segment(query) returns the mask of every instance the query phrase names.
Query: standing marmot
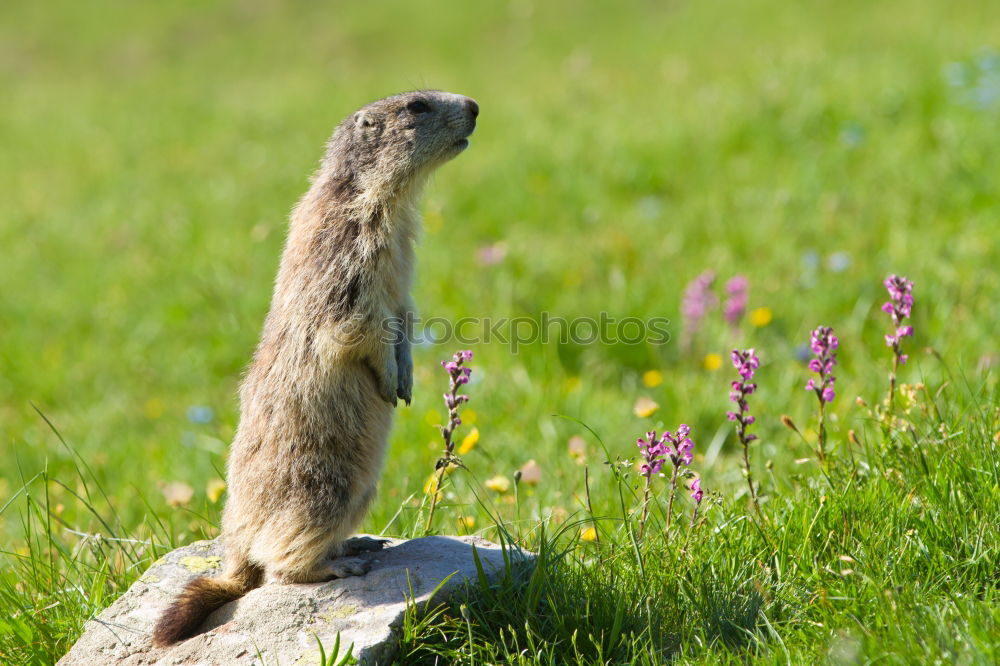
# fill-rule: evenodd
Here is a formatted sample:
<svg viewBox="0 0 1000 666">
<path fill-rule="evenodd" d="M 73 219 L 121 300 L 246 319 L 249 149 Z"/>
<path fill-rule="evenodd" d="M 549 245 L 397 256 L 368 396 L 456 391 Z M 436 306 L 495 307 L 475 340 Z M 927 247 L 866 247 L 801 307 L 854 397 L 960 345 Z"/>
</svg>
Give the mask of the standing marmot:
<svg viewBox="0 0 1000 666">
<path fill-rule="evenodd" d="M 240 391 L 241 415 L 228 463 L 228 498 L 221 523 L 226 556 L 221 576 L 192 580 L 155 625 L 153 645 L 165 646 L 193 635 L 210 612 L 265 582 L 306 583 L 365 573 L 364 560 L 335 558 L 381 548 L 381 540 L 348 538 L 362 518 L 374 494 L 385 451 L 393 407 L 398 398 L 411 402 L 412 366 L 408 334 L 388 341 L 385 329 L 400 331 L 413 307 L 410 295 L 414 239 L 420 221 L 415 202 L 429 173 L 464 150 L 477 122 L 478 104 L 468 97 L 437 91 L 418 91 L 390 97 L 370 104 L 345 119 L 335 131 L 311 187 L 295 208 L 262 337 Z"/>
</svg>

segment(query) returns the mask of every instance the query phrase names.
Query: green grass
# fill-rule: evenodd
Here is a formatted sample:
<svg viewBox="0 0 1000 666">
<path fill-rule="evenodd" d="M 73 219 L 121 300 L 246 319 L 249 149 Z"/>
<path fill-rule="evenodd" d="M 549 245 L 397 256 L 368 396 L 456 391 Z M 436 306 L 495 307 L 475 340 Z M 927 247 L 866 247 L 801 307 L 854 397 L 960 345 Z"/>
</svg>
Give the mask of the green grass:
<svg viewBox="0 0 1000 666">
<path fill-rule="evenodd" d="M 68 3 L 0 4 L 0 202 L 0 550 L 0 663 L 51 663 L 69 647 L 87 618 L 107 605 L 164 549 L 215 533 L 220 505 L 208 497 L 208 483 L 219 479 L 238 414 L 235 391 L 266 312 L 287 216 L 335 123 L 362 103 L 403 89 L 431 86 L 475 96 L 483 111 L 469 151 L 442 169 L 428 189 L 415 299 L 426 317 L 668 317 L 673 340 L 668 345 L 576 344 L 476 345 L 470 407 L 481 436 L 437 511 L 436 530 L 510 536 L 547 554 L 546 565 L 516 573 L 498 588 L 504 604 L 469 601 L 407 631 L 402 646 L 412 661 L 539 662 L 782 662 L 991 663 L 997 659 L 1000 486 L 997 458 L 996 328 L 1000 320 L 998 259 L 1000 103 L 988 97 L 1000 78 L 995 13 L 988 2 L 783 3 L 771 0 L 652 3 L 318 3 Z M 633 456 L 639 433 L 690 423 L 698 446 L 694 468 L 719 498 L 689 542 L 658 527 L 634 545 L 636 475 L 620 481 L 603 461 Z M 437 362 L 462 344 L 418 348 L 414 405 L 398 410 L 387 473 L 364 530 L 421 534 L 422 489 L 437 457 L 443 376 Z M 881 279 L 894 271 L 916 281 L 915 335 L 900 381 L 922 384 L 905 423 L 886 435 L 853 399 L 880 402 L 889 366 Z M 731 332 L 714 317 L 689 353 L 681 349 L 679 304 L 685 283 L 707 268 L 751 280 L 750 308 L 770 308 L 772 322 Z M 736 346 L 759 349 L 754 476 L 762 482 L 764 520 L 749 513 L 727 406 L 731 369 L 707 370 L 702 358 Z M 843 346 L 829 425 L 835 464 L 828 478 L 810 461 L 816 410 L 797 351 L 817 324 L 834 325 Z M 585 437 L 593 512 L 602 546 L 578 540 L 589 523 L 582 466 L 566 452 L 572 435 Z M 501 494 L 481 487 L 491 476 L 511 474 L 532 458 L 542 467 L 541 482 Z M 476 251 L 499 241 L 507 246 L 503 262 L 482 266 Z M 191 486 L 193 498 L 173 507 L 162 490 L 175 481 Z M 641 395 L 662 406 L 650 419 L 631 411 Z M 662 385 L 642 385 L 647 370 L 663 372 Z M 780 424 L 790 414 L 809 444 Z M 847 438 L 857 432 L 854 475 Z M 691 507 L 684 493 L 680 530 Z"/>
</svg>

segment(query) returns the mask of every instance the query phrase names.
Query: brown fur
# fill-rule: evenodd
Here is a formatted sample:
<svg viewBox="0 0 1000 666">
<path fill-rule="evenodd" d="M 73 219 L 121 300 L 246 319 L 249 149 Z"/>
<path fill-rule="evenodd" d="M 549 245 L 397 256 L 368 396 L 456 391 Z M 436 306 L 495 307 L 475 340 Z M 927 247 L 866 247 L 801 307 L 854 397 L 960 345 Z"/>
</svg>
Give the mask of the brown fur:
<svg viewBox="0 0 1000 666">
<path fill-rule="evenodd" d="M 241 579 L 226 577 L 201 577 L 190 581 L 175 601 L 165 612 L 155 627 L 152 640 L 153 645 L 160 647 L 170 645 L 194 634 L 203 620 L 214 610 L 242 596 L 248 591 L 259 584 L 259 575 L 254 576 L 252 571 L 248 571 L 248 576 Z"/>
<path fill-rule="evenodd" d="M 294 211 L 262 337 L 240 391 L 241 417 L 228 462 L 228 500 L 223 514 L 224 572 L 219 578 L 193 580 L 160 619 L 154 632 L 154 644 L 164 646 L 192 635 L 210 611 L 246 593 L 261 582 L 306 583 L 365 572 L 362 560 L 334 558 L 356 551 L 377 548 L 381 544 L 344 542 L 361 520 L 376 489 L 396 398 L 410 401 L 413 378 L 408 339 L 386 340 L 385 321 L 400 329 L 413 308 L 410 296 L 414 241 L 420 223 L 415 204 L 427 174 L 465 149 L 467 136 L 474 130 L 478 106 L 466 97 L 435 91 L 419 91 L 387 98 L 364 107 L 337 126 L 312 185 Z"/>
</svg>

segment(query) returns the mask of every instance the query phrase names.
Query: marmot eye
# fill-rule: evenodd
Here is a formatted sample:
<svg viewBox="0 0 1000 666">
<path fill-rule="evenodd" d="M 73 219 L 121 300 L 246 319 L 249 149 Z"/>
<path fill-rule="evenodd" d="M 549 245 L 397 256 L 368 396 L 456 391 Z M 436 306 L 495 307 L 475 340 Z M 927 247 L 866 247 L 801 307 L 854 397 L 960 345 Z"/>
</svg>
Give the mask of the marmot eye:
<svg viewBox="0 0 1000 666">
<path fill-rule="evenodd" d="M 408 103 L 406 108 L 411 112 L 415 114 L 425 113 L 431 110 L 430 106 L 425 101 L 421 100 L 415 100 Z"/>
</svg>

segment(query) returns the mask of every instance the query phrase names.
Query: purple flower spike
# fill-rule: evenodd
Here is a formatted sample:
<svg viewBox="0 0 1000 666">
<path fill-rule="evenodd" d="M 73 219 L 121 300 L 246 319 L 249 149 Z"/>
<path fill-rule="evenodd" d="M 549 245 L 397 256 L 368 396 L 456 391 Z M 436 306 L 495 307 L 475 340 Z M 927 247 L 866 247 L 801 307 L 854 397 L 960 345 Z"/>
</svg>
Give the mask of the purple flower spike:
<svg viewBox="0 0 1000 666">
<path fill-rule="evenodd" d="M 748 302 L 748 281 L 746 277 L 742 276 L 735 276 L 728 281 L 724 288 L 727 298 L 723 308 L 724 318 L 731 327 L 736 328 L 742 319 L 746 311 Z"/>
<path fill-rule="evenodd" d="M 673 509 L 673 502 L 676 492 L 678 479 L 683 466 L 689 466 L 693 460 L 694 441 L 689 437 L 691 430 L 687 424 L 680 424 L 675 434 L 666 430 L 659 438 L 655 431 L 647 432 L 645 438 L 640 437 L 637 442 L 642 458 L 640 465 L 640 475 L 645 477 L 643 508 L 640 524 L 639 537 L 643 534 L 647 516 L 650 497 L 651 476 L 660 473 L 668 459 L 672 465 L 670 497 L 668 503 L 666 525 L 669 530 Z"/>
<path fill-rule="evenodd" d="M 759 360 L 753 349 L 742 352 L 735 350 L 731 351 L 731 359 L 738 372 L 745 382 L 747 382 L 752 379 L 755 371 L 759 366 Z M 733 382 L 733 390 L 740 390 L 741 382 Z M 756 386 L 751 384 L 742 387 L 744 391 L 750 385 L 749 393 L 752 393 Z"/>
<path fill-rule="evenodd" d="M 747 432 L 748 427 L 755 422 L 755 418 L 749 413 L 748 397 L 755 392 L 757 385 L 751 382 L 760 363 L 754 349 L 749 349 L 744 351 L 732 350 L 731 357 L 733 364 L 741 378 L 741 381 L 733 381 L 731 387 L 730 400 L 738 405 L 738 411 L 727 412 L 727 418 L 736 423 L 736 431 L 743 449 L 744 469 L 754 506 L 757 507 L 756 490 L 753 483 L 751 472 L 748 445 L 758 437 Z"/>
<path fill-rule="evenodd" d="M 468 396 L 459 394 L 460 387 L 467 384 L 471 375 L 471 369 L 463 364 L 472 359 L 472 351 L 463 350 L 455 353 L 450 361 L 442 361 L 441 364 L 449 375 L 450 381 L 449 392 L 442 395 L 449 413 L 448 426 L 440 428 L 445 442 L 445 458 L 451 459 L 454 444 L 452 438 L 455 429 L 462 423 L 458 410 L 460 405 L 470 400 Z"/>
<path fill-rule="evenodd" d="M 671 462 L 673 466 L 670 483 L 671 488 L 667 511 L 666 525 L 669 531 L 672 514 L 674 498 L 682 466 L 688 466 L 692 462 L 694 443 L 690 436 L 690 427 L 682 423 L 674 434 L 666 430 L 660 437 L 656 431 L 650 431 L 636 441 L 641 457 L 639 472 L 645 479 L 641 517 L 639 523 L 639 539 L 643 535 L 648 515 L 651 496 L 652 475 L 660 474 L 667 461 Z"/>
<path fill-rule="evenodd" d="M 455 353 L 450 361 L 442 361 L 441 364 L 448 374 L 450 380 L 448 393 L 443 394 L 443 399 L 448 411 L 447 425 L 438 425 L 444 442 L 444 453 L 437 461 L 430 488 L 431 500 L 425 530 L 430 530 L 444 474 L 450 465 L 462 463 L 454 454 L 454 436 L 456 429 L 463 423 L 458 411 L 461 405 L 469 401 L 469 397 L 459 393 L 463 385 L 468 383 L 472 369 L 463 365 L 472 358 L 472 351 L 462 350 Z"/>
<path fill-rule="evenodd" d="M 640 474 L 648 478 L 654 474 L 658 474 L 662 468 L 665 461 L 663 457 L 665 453 L 664 441 L 665 437 L 658 439 L 656 431 L 648 431 L 645 438 L 638 438 L 637 442 L 643 461 L 640 467 Z"/>
<path fill-rule="evenodd" d="M 699 275 L 687 285 L 684 292 L 682 306 L 682 313 L 684 321 L 684 326 L 682 343 L 685 348 L 690 347 L 694 337 L 700 328 L 705 315 L 718 305 L 718 300 L 712 289 L 715 279 L 715 271 L 708 270 Z"/>
<path fill-rule="evenodd" d="M 668 458 L 675 468 L 690 465 L 693 459 L 693 442 L 688 436 L 690 432 L 689 426 L 681 424 L 675 435 L 666 430 L 658 439 L 656 431 L 647 432 L 645 438 L 639 438 L 637 442 L 643 461 L 640 466 L 640 474 L 647 477 L 660 471 Z"/>
<path fill-rule="evenodd" d="M 808 366 L 809 370 L 821 376 L 817 379 L 809 379 L 805 387 L 806 390 L 814 391 L 820 400 L 831 403 L 835 396 L 833 368 L 837 364 L 836 351 L 839 345 L 838 339 L 830 327 L 821 326 L 812 331 L 810 341 L 810 347 L 816 358 L 811 359 Z"/>
<path fill-rule="evenodd" d="M 700 504 L 703 498 L 704 493 L 701 487 L 700 477 L 694 480 L 691 487 L 691 496 L 694 500 L 696 504 Z"/>
<path fill-rule="evenodd" d="M 818 455 L 821 462 L 826 466 L 826 450 L 825 405 L 833 401 L 836 395 L 834 388 L 835 378 L 833 371 L 837 363 L 836 352 L 839 346 L 839 340 L 831 327 L 821 326 L 812 331 L 810 339 L 810 348 L 815 356 L 808 364 L 809 370 L 817 374 L 819 378 L 810 378 L 805 385 L 806 390 L 814 392 L 819 402 L 819 418 Z"/>
<path fill-rule="evenodd" d="M 882 311 L 890 315 L 894 332 L 885 336 L 885 343 L 893 350 L 893 366 L 890 375 L 890 385 L 887 406 L 891 411 L 895 392 L 896 374 L 899 365 L 906 364 L 908 356 L 902 353 L 902 342 L 904 338 L 913 336 L 914 330 L 912 325 L 904 324 L 904 320 L 910 317 L 913 305 L 913 282 L 904 277 L 892 274 L 883 282 L 889 294 L 891 300 L 883 304 Z"/>
<path fill-rule="evenodd" d="M 913 325 L 904 325 L 903 321 L 910 317 L 913 304 L 913 282 L 903 277 L 891 274 L 883 283 L 892 299 L 882 305 L 882 311 L 890 315 L 895 332 L 885 336 L 886 345 L 893 349 L 898 364 L 905 364 L 906 356 L 901 353 L 901 343 L 903 338 L 912 337 L 914 333 Z"/>
</svg>

